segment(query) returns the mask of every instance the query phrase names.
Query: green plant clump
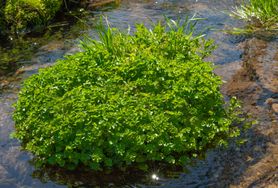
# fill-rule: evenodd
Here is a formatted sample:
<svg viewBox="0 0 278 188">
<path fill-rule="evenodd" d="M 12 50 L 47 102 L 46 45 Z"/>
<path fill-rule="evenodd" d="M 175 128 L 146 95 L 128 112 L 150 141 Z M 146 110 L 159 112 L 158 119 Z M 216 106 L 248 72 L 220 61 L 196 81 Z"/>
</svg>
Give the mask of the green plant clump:
<svg viewBox="0 0 278 188">
<path fill-rule="evenodd" d="M 4 33 L 6 29 L 4 17 L 4 9 L 3 11 L 4 8 L 3 3 L 0 2 L 0 38 L 3 34 L 4 36 Z"/>
<path fill-rule="evenodd" d="M 63 1 L 59 0 L 7 0 L 5 7 L 4 13 L 5 19 L 10 28 L 11 28 L 12 32 L 16 33 L 21 31 L 27 28 L 31 28 L 45 25 L 51 20 L 60 9 L 63 3 Z"/>
<path fill-rule="evenodd" d="M 143 25 L 137 25 L 133 35 L 101 26 L 100 31 L 100 41 L 88 40 L 82 43 L 84 51 L 71 56 L 67 56 L 65 60 L 60 60 L 51 67 L 43 69 L 25 81 L 20 93 L 14 114 L 16 129 L 14 136 L 22 141 L 24 147 L 37 157 L 37 165 L 51 164 L 72 169 L 80 165 L 96 170 L 127 167 L 133 165 L 144 168 L 152 162 L 159 162 L 182 165 L 190 157 L 195 156 L 210 147 L 225 144 L 227 138 L 239 135 L 239 129 L 232 124 L 236 118 L 237 103 L 233 100 L 229 104 L 225 104 L 219 89 L 222 82 L 220 78 L 213 73 L 213 64 L 203 60 L 213 49 L 212 41 L 206 40 L 200 35 L 193 35 L 195 22 L 180 24 L 170 20 L 167 24 L 157 23 L 150 30 Z"/>
<path fill-rule="evenodd" d="M 277 34 L 278 28 L 278 0 L 249 0 L 239 7 L 236 7 L 234 11 L 230 14 L 233 17 L 243 20 L 247 22 L 247 27 L 244 29 L 237 28 L 233 30 L 236 33 L 251 33 L 265 31 L 272 32 L 276 32 Z"/>
</svg>

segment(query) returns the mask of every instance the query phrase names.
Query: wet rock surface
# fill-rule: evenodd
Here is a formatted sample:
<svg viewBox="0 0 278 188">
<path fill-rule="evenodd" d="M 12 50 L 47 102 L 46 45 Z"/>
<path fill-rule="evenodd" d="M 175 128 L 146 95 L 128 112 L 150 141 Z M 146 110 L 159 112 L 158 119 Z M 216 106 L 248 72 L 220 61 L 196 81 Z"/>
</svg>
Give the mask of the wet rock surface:
<svg viewBox="0 0 278 188">
<path fill-rule="evenodd" d="M 243 101 L 243 106 L 246 111 L 251 113 L 258 120 L 258 124 L 253 127 L 253 130 L 260 134 L 264 135 L 269 140 L 266 144 L 266 150 L 262 158 L 256 163 L 247 168 L 242 177 L 242 180 L 239 185 L 241 187 L 253 186 L 260 187 L 270 186 L 274 185 L 278 186 L 278 115 L 276 109 L 278 102 L 278 40 L 270 41 L 255 39 L 256 38 L 246 41 L 244 48 L 245 51 L 242 68 L 236 73 L 228 83 L 227 92 L 228 95 L 234 95 Z"/>
</svg>

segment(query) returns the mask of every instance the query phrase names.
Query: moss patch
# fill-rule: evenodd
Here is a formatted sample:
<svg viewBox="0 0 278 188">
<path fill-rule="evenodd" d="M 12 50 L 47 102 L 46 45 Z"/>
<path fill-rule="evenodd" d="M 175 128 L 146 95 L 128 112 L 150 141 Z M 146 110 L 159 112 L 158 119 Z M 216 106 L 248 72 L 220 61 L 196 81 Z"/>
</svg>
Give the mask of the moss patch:
<svg viewBox="0 0 278 188">
<path fill-rule="evenodd" d="M 22 31 L 27 28 L 33 28 L 36 26 L 42 26 L 47 24 L 55 15 L 62 5 L 62 1 L 60 0 L 8 0 L 6 3 L 4 10 L 4 16 L 6 21 L 8 25 L 14 33 Z"/>
</svg>

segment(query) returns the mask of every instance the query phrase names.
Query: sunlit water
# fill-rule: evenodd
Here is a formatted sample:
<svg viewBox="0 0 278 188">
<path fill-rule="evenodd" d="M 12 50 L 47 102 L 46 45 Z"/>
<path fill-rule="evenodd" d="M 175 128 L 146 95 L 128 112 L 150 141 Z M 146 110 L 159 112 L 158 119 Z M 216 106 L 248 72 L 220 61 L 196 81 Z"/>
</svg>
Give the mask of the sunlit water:
<svg viewBox="0 0 278 188">
<path fill-rule="evenodd" d="M 9 135 L 13 131 L 14 123 L 12 119 L 13 104 L 16 100 L 19 89 L 20 82 L 29 76 L 37 72 L 38 69 L 50 65 L 66 54 L 71 54 L 79 50 L 78 45 L 79 38 L 82 38 L 82 34 L 87 34 L 94 37 L 96 32 L 92 29 L 85 29 L 79 25 L 73 25 L 70 29 L 54 32 L 56 37 L 50 37 L 49 42 L 44 42 L 32 51 L 33 55 L 29 58 L 25 58 L 21 69 L 23 73 L 13 76 L 12 80 L 0 93 L 0 187 L 63 187 L 72 185 L 90 187 L 94 185 L 113 187 L 117 185 L 121 186 L 125 185 L 131 187 L 137 185 L 142 186 L 148 182 L 145 177 L 150 181 L 156 181 L 162 183 L 166 182 L 163 173 L 164 169 L 160 167 L 154 167 L 153 171 L 136 180 L 136 174 L 130 174 L 130 180 L 126 174 L 119 178 L 118 184 L 113 181 L 114 177 L 110 177 L 113 183 L 109 183 L 109 176 L 101 179 L 103 177 L 92 177 L 95 175 L 88 173 L 81 176 L 76 173 L 68 173 L 53 169 L 45 169 L 46 173 L 39 171 L 35 171 L 34 167 L 29 163 L 32 155 L 20 150 L 20 144 L 17 140 L 11 139 Z M 112 25 L 123 30 L 132 29 L 135 23 L 144 23 L 148 25 L 155 21 L 163 19 L 166 16 L 173 19 L 183 19 L 187 16 L 194 16 L 207 18 L 199 24 L 197 28 L 201 30 L 205 28 L 211 28 L 210 30 L 206 30 L 207 38 L 212 38 L 216 40 L 218 48 L 209 59 L 216 64 L 228 64 L 237 61 L 241 58 L 242 51 L 237 48 L 237 44 L 243 39 L 241 38 L 225 34 L 219 30 L 230 28 L 241 24 L 227 16 L 224 12 L 236 5 L 237 1 L 227 0 L 167 0 L 159 0 L 155 1 L 151 0 L 124 0 L 119 7 L 108 7 L 104 8 L 100 11 L 92 11 L 82 20 L 93 27 L 99 16 L 105 14 Z M 209 154 L 206 162 L 198 161 L 197 166 L 191 169 L 191 176 L 183 172 L 178 181 L 167 181 L 167 186 L 180 187 L 203 187 L 215 185 L 215 181 L 226 177 L 222 176 L 223 168 L 219 162 L 214 163 L 214 154 Z M 211 169 L 202 169 L 204 163 L 209 163 L 205 168 L 218 168 L 214 174 L 207 174 Z M 42 39 L 33 39 L 32 44 L 34 44 Z M 177 176 L 173 171 L 173 176 Z M 223 158 L 225 159 L 224 153 Z"/>
</svg>

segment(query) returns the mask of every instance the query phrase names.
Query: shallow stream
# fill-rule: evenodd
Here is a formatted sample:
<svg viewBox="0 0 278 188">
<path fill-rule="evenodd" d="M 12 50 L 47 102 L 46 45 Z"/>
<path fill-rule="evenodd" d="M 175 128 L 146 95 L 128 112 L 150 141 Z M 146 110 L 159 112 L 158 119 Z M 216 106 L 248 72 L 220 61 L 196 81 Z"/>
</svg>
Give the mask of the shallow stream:
<svg viewBox="0 0 278 188">
<path fill-rule="evenodd" d="M 62 22 L 52 26 L 48 33 L 41 37 L 26 36 L 21 43 L 21 47 L 14 45 L 1 45 L 0 53 L 5 55 L 7 59 L 0 59 L 5 70 L 0 68 L 0 187 L 73 187 L 130 187 L 158 185 L 166 187 L 234 187 L 262 186 L 269 182 L 278 186 L 278 144 L 277 113 L 273 106 L 278 98 L 277 94 L 278 62 L 278 42 L 275 38 L 269 41 L 258 39 L 247 39 L 243 37 L 225 34 L 221 30 L 244 25 L 238 21 L 232 19 L 224 13 L 239 3 L 235 0 L 123 0 L 119 6 L 108 6 L 98 10 L 90 11 L 73 23 Z M 155 167 L 146 174 L 139 174 L 135 171 L 131 174 L 117 174 L 102 176 L 88 172 L 81 175 L 81 171 L 65 172 L 58 169 L 36 169 L 30 163 L 31 155 L 25 151 L 21 151 L 20 142 L 9 137 L 14 128 L 12 117 L 13 108 L 12 104 L 16 101 L 21 82 L 30 75 L 37 73 L 38 69 L 48 66 L 65 55 L 79 51 L 78 44 L 79 39 L 85 34 L 95 37 L 94 25 L 98 19 L 103 14 L 107 16 L 112 25 L 121 29 L 133 28 L 134 23 L 144 23 L 149 24 L 153 21 L 160 20 L 165 16 L 175 19 L 194 15 L 205 18 L 196 29 L 213 28 L 206 31 L 207 37 L 215 40 L 218 48 L 208 60 L 214 62 L 219 67 L 215 70 L 226 82 L 222 89 L 225 95 L 237 95 L 243 102 L 245 110 L 257 116 L 259 121 L 258 126 L 249 130 L 243 137 L 248 141 L 239 147 L 232 143 L 228 149 L 215 149 L 208 152 L 205 160 L 196 160 L 182 172 L 166 172 L 165 167 Z M 160 179 L 154 182 L 150 178 L 154 172 Z M 252 61 L 257 63 L 251 66 L 244 66 Z M 257 166 L 262 170 L 258 173 L 253 169 Z M 249 77 L 256 72 L 255 80 Z M 14 68 L 13 64 L 21 65 L 18 69 Z M 3 65 L 9 61 L 9 66 Z"/>
</svg>

